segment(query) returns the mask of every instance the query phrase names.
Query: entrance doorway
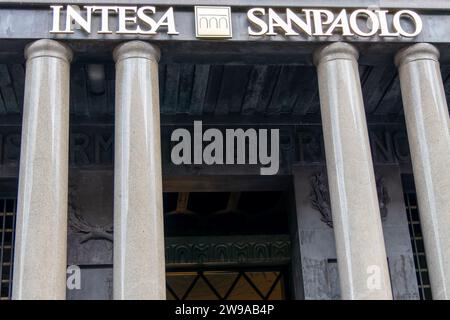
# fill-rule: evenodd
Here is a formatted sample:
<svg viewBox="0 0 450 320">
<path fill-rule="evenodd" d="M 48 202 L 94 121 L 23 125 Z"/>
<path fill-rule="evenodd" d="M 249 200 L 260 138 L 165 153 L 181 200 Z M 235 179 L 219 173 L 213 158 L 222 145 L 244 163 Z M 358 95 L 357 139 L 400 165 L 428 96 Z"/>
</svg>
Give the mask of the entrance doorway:
<svg viewBox="0 0 450 320">
<path fill-rule="evenodd" d="M 289 281 L 290 241 L 287 208 L 287 194 L 282 191 L 252 191 L 236 192 L 194 192 L 164 193 L 167 278 L 167 299 L 178 300 L 283 300 L 289 298 Z"/>
</svg>

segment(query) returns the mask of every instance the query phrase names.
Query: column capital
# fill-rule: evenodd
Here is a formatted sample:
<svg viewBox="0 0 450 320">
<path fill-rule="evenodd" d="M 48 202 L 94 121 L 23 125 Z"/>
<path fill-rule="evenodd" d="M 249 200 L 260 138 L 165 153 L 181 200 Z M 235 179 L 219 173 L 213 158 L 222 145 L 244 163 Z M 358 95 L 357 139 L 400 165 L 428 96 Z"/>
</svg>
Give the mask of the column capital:
<svg viewBox="0 0 450 320">
<path fill-rule="evenodd" d="M 161 54 L 158 46 L 142 41 L 137 40 L 135 41 L 131 41 L 123 43 L 119 45 L 115 48 L 113 53 L 113 57 L 116 63 L 123 59 L 134 58 L 143 58 L 159 62 Z"/>
<path fill-rule="evenodd" d="M 404 64 L 414 61 L 419 60 L 432 60 L 437 62 L 439 61 L 440 53 L 438 49 L 434 46 L 428 43 L 419 43 L 407 47 L 402 49 L 396 54 L 395 59 L 395 66 L 399 67 Z"/>
<path fill-rule="evenodd" d="M 321 63 L 330 61 L 338 59 L 351 60 L 358 60 L 359 56 L 359 52 L 353 45 L 343 42 L 337 42 L 324 46 L 316 50 L 314 54 L 313 60 L 315 65 L 317 66 Z"/>
<path fill-rule="evenodd" d="M 54 40 L 48 39 L 41 39 L 31 43 L 26 46 L 24 51 L 26 60 L 28 60 L 39 57 L 52 57 L 62 59 L 69 63 L 71 62 L 73 57 L 73 53 L 71 49 L 65 44 Z"/>
</svg>

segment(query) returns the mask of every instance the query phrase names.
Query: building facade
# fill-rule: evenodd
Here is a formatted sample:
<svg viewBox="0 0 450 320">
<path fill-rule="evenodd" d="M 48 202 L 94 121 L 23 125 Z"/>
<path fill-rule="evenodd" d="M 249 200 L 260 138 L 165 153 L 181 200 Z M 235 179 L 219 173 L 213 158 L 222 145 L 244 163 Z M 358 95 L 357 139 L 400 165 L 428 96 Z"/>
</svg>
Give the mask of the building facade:
<svg viewBox="0 0 450 320">
<path fill-rule="evenodd" d="M 1 299 L 250 299 L 254 300 L 307 299 L 450 299 L 450 128 L 448 103 L 450 94 L 450 1 L 356 0 L 333 1 L 249 0 L 195 0 L 113 1 L 81 0 L 75 5 L 61 1 L 4 0 L 0 4 L 0 173 Z"/>
</svg>

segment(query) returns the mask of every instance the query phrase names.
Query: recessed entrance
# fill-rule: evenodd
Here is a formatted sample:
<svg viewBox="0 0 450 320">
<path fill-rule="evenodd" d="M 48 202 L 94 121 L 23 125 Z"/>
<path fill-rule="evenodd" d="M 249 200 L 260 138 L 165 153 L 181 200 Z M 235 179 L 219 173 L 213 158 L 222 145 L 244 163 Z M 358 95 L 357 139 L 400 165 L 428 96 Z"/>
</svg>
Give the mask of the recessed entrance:
<svg viewBox="0 0 450 320">
<path fill-rule="evenodd" d="M 167 276 L 167 298 L 177 300 L 280 300 L 289 298 L 289 277 L 287 273 L 290 256 L 290 240 L 288 224 L 287 195 L 284 191 L 249 191 L 244 192 L 192 192 L 164 193 Z"/>
</svg>

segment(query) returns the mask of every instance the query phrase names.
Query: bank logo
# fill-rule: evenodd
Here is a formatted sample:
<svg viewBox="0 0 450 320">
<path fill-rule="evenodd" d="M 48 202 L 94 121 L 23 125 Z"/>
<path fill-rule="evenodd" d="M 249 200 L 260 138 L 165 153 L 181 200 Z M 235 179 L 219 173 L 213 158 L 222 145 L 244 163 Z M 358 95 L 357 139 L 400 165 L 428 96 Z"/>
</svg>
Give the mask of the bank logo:
<svg viewBox="0 0 450 320">
<path fill-rule="evenodd" d="M 200 6 L 195 6 L 195 13 L 196 35 L 197 38 L 232 38 L 231 7 Z"/>
</svg>

